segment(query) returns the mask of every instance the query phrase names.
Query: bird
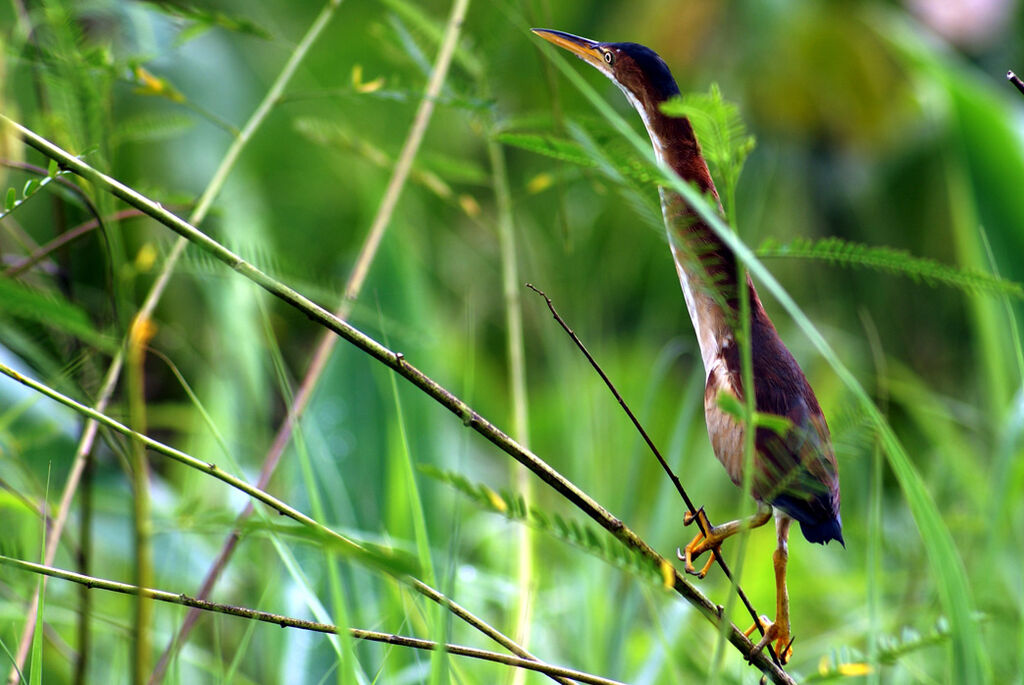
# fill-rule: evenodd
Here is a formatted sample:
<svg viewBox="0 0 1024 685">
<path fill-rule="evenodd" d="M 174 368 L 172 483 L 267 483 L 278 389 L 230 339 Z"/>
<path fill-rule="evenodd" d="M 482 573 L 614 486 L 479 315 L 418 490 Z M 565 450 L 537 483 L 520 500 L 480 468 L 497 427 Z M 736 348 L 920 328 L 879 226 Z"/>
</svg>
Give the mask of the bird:
<svg viewBox="0 0 1024 685">
<path fill-rule="evenodd" d="M 767 314 L 750 276 L 746 276 L 755 416 L 782 417 L 783 422 L 755 422 L 755 450 L 749 484 L 758 511 L 746 518 L 712 527 L 702 508 L 684 515 L 685 526 L 697 519 L 701 530 L 679 555 L 689 573 L 704 578 L 724 540 L 742 530 L 762 526 L 774 516 L 777 542 L 773 557 L 776 591 L 776 618 L 759 617 L 764 635 L 751 651 L 752 656 L 771 643 L 783 664 L 792 656 L 789 597 L 786 582 L 789 530 L 795 520 L 808 542 L 823 544 L 835 540 L 845 547 L 840 512 L 839 472 L 827 423 L 813 390 Z M 678 193 L 661 185 L 659 195 L 674 263 L 697 340 L 706 377 L 704 404 L 707 428 L 713 452 L 737 487 L 744 482 L 744 424 L 725 408 L 723 393 L 743 403 L 745 395 L 740 354 L 741 299 L 736 255 Z M 650 138 L 657 159 L 715 203 L 720 214 L 725 214 L 690 120 L 662 113 L 661 104 L 681 93 L 665 61 L 650 48 L 631 42 L 600 42 L 556 30 L 534 28 L 534 34 L 575 55 L 610 79 L 622 92 L 640 116 Z M 705 552 L 710 553 L 706 564 L 699 572 L 691 562 Z M 749 638 L 756 624 L 745 633 Z"/>
</svg>

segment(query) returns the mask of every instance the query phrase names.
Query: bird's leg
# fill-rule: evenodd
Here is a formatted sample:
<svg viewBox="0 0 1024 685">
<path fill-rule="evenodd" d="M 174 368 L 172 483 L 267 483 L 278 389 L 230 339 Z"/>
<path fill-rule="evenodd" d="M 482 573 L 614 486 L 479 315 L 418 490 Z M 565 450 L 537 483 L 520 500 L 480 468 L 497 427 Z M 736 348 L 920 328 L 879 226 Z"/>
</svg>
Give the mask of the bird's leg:
<svg viewBox="0 0 1024 685">
<path fill-rule="evenodd" d="M 715 559 L 720 546 L 725 539 L 743 530 L 758 527 L 765 524 L 771 517 L 772 507 L 758 501 L 758 509 L 756 513 L 748 517 L 736 520 L 717 526 L 711 525 L 702 507 L 694 514 L 687 512 L 684 516 L 684 525 L 689 525 L 696 520 L 700 530 L 691 542 L 681 551 L 677 550 L 677 557 L 685 562 L 685 571 L 700 578 L 705 577 Z M 711 551 L 708 561 L 701 570 L 697 571 L 693 564 L 693 559 L 697 558 L 706 551 Z"/>
<path fill-rule="evenodd" d="M 782 664 L 786 664 L 792 655 L 789 612 L 789 600 L 786 582 L 786 569 L 788 561 L 788 538 L 789 528 L 792 521 L 788 516 L 782 515 L 777 518 L 776 523 L 778 545 L 773 555 L 773 562 L 776 580 L 777 604 L 776 619 L 772 622 L 762 615 L 761 623 L 765 630 L 765 634 L 752 650 L 751 656 L 756 655 L 767 645 L 772 642 Z M 745 633 L 748 637 L 757 628 L 756 624 Z"/>
</svg>

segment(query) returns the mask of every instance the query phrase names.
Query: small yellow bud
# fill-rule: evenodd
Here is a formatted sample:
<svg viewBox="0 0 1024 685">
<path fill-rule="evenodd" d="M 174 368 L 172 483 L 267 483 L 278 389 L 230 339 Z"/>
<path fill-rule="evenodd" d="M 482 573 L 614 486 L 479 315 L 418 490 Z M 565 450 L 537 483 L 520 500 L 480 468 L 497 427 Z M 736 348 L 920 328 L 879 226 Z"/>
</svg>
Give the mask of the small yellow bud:
<svg viewBox="0 0 1024 685">
<path fill-rule="evenodd" d="M 145 273 L 151 269 L 156 261 L 157 257 L 157 251 L 151 243 L 146 243 L 141 247 L 136 256 L 135 261 L 135 267 L 138 272 Z"/>
<path fill-rule="evenodd" d="M 488 489 L 487 492 L 491 505 L 497 510 L 502 513 L 506 512 L 508 507 L 505 502 L 495 491 Z"/>
<path fill-rule="evenodd" d="M 467 194 L 461 194 L 458 199 L 459 204 L 463 211 L 470 217 L 474 218 L 480 215 L 481 209 L 475 198 Z"/>
<path fill-rule="evenodd" d="M 137 66 L 134 73 L 141 86 L 135 89 L 137 94 L 165 97 L 175 102 L 185 102 L 186 98 L 165 79 L 156 76 L 141 66 Z"/>
<path fill-rule="evenodd" d="M 129 338 L 131 347 L 136 350 L 140 350 L 146 346 L 155 335 L 158 327 L 147 317 L 143 317 L 135 319 L 132 325 Z"/>
<path fill-rule="evenodd" d="M 842 664 L 837 668 L 840 675 L 851 677 L 864 676 L 868 675 L 873 671 L 869 664 L 861 662 L 851 663 Z"/>
<path fill-rule="evenodd" d="M 369 82 L 362 82 L 363 70 L 361 65 L 355 64 L 352 70 L 352 82 L 354 90 L 358 93 L 372 93 L 381 89 L 385 85 L 385 80 L 382 76 Z"/>
<path fill-rule="evenodd" d="M 553 185 L 553 179 L 549 173 L 540 173 L 531 179 L 527 184 L 526 188 L 529 194 L 537 194 L 547 189 Z"/>
</svg>

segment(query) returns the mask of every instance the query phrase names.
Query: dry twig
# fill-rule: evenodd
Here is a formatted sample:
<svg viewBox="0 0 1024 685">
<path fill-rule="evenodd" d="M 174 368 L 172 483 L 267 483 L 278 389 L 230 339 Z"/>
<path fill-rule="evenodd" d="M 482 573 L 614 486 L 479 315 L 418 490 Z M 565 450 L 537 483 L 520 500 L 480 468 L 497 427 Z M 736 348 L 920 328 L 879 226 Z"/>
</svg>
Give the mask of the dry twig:
<svg viewBox="0 0 1024 685">
<path fill-rule="evenodd" d="M 687 508 L 706 537 L 710 531 L 705 529 L 705 518 L 697 516 L 698 512 L 680 480 L 668 464 L 643 427 L 614 385 L 580 339 L 559 314 L 549 296 L 528 282 L 526 286 L 542 297 L 553 317 L 573 341 L 605 383 L 629 418 L 672 482 Z M 758 614 L 739 584 L 733 577 L 729 567 L 721 555 L 716 550 L 711 552 L 725 575 L 736 587 L 737 594 L 752 617 L 755 624 L 763 637 L 765 633 Z M 778 658 L 771 644 L 766 645 L 773 662 L 779 665 Z"/>
</svg>

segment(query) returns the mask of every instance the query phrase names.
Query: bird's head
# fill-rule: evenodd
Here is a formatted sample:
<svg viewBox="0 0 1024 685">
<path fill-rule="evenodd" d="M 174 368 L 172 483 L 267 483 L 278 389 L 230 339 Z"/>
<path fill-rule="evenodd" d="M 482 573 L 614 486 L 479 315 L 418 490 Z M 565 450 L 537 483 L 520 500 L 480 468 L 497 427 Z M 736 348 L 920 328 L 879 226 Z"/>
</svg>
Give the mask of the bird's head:
<svg viewBox="0 0 1024 685">
<path fill-rule="evenodd" d="M 601 72 L 620 88 L 638 111 L 643 115 L 652 115 L 658 112 L 658 104 L 678 94 L 679 89 L 667 65 L 653 50 L 635 43 L 602 43 L 561 31 L 534 28 L 533 32 L 548 41 L 569 51 Z"/>
</svg>

